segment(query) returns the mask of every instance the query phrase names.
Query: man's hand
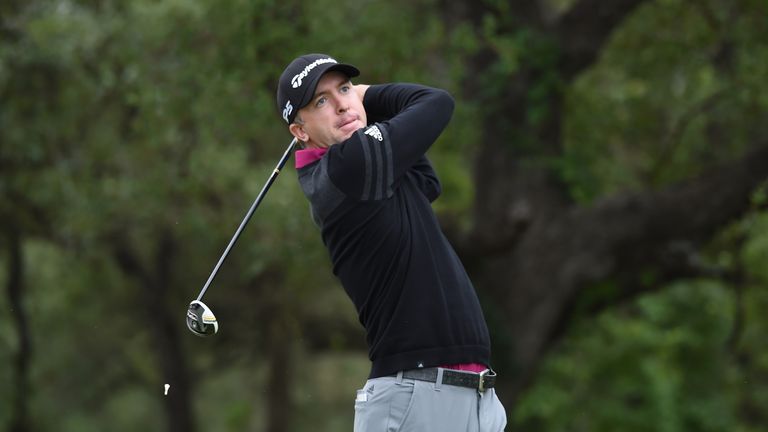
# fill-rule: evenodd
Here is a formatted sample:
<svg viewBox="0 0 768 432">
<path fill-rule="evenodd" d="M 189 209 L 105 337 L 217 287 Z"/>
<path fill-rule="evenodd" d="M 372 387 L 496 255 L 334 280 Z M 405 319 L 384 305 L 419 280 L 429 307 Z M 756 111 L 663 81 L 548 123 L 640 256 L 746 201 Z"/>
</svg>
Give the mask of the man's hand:
<svg viewBox="0 0 768 432">
<path fill-rule="evenodd" d="M 365 93 L 370 86 L 369 85 L 365 85 L 359 84 L 361 85 L 353 85 L 354 90 L 355 90 L 359 97 L 361 102 L 365 99 L 364 98 Z"/>
</svg>

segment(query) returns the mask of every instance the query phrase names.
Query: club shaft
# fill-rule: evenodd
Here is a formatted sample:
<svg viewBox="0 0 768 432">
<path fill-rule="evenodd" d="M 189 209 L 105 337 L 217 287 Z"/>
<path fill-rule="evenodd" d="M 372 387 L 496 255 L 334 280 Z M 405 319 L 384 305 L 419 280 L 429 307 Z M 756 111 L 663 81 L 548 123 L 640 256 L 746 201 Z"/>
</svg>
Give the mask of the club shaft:
<svg viewBox="0 0 768 432">
<path fill-rule="evenodd" d="M 269 189 L 290 157 L 292 151 L 297 142 L 295 137 L 286 150 L 270 176 L 255 200 L 237 229 L 223 253 L 211 273 L 209 277 L 197 298 L 197 301 L 200 301 L 215 277 L 219 269 L 226 258 L 258 206 Z"/>
</svg>

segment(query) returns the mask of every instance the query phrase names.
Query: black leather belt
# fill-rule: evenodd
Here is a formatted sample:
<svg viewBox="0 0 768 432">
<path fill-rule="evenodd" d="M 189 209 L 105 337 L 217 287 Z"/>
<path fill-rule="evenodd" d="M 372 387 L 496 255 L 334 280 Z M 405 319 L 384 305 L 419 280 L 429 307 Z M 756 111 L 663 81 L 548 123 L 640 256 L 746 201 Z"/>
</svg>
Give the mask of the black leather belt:
<svg viewBox="0 0 768 432">
<path fill-rule="evenodd" d="M 449 369 L 443 369 L 442 384 L 471 388 L 476 389 L 481 392 L 494 387 L 496 379 L 496 373 L 491 370 L 486 370 L 482 372 L 478 373 L 458 371 Z M 426 368 L 422 369 L 416 369 L 404 371 L 402 377 L 405 379 L 411 379 L 435 383 L 437 381 L 438 373 L 438 368 Z"/>
</svg>

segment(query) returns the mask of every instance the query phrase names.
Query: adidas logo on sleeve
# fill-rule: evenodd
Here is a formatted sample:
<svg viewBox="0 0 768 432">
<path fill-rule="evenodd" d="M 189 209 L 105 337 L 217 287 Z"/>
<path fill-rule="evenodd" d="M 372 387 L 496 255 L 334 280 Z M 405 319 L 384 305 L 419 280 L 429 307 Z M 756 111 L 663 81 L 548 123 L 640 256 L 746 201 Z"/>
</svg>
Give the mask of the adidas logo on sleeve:
<svg viewBox="0 0 768 432">
<path fill-rule="evenodd" d="M 367 129 L 364 133 L 369 136 L 373 137 L 379 141 L 383 141 L 383 137 L 381 132 L 377 126 L 371 126 L 371 127 Z"/>
</svg>

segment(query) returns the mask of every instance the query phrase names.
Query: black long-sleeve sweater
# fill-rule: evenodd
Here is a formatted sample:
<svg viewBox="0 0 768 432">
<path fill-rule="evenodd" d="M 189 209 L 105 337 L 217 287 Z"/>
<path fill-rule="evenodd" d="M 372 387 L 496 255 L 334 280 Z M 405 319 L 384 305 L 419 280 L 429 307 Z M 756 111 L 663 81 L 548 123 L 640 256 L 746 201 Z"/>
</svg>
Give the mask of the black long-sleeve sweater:
<svg viewBox="0 0 768 432">
<path fill-rule="evenodd" d="M 354 304 L 366 332 L 372 366 L 370 377 L 375 378 L 414 368 L 466 363 L 490 364 L 490 344 L 487 328 L 475 290 L 462 264 L 441 230 L 430 203 L 440 195 L 441 185 L 425 154 L 446 126 L 453 112 L 454 102 L 447 92 L 413 84 L 372 85 L 367 91 L 363 102 L 369 120 L 381 120 L 358 131 L 345 141 L 332 146 L 316 160 L 298 169 L 300 185 L 311 204 L 312 213 L 330 255 L 334 272 Z"/>
</svg>

